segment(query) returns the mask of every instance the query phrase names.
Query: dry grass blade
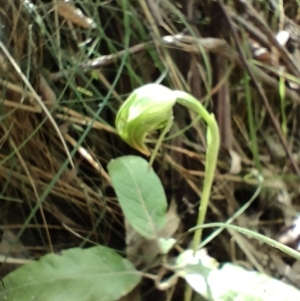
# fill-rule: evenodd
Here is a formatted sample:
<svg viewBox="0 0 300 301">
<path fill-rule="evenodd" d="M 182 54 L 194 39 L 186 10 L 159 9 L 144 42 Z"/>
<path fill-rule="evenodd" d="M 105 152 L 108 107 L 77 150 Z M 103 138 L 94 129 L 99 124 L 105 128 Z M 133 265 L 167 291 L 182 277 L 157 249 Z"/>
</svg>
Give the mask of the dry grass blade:
<svg viewBox="0 0 300 301">
<path fill-rule="evenodd" d="M 300 170 L 294 159 L 292 154 L 288 146 L 286 141 L 279 124 L 275 116 L 267 98 L 261 86 L 260 86 L 255 78 L 254 74 L 249 65 L 242 51 L 242 49 L 238 39 L 237 36 L 235 29 L 232 24 L 232 22 L 228 14 L 222 1 L 223 0 L 218 0 L 219 3 L 222 8 L 225 15 L 227 19 L 233 33 L 233 35 L 237 48 L 244 66 L 252 80 L 259 94 L 263 101 L 267 111 L 270 116 L 277 133 L 281 142 L 290 161 L 291 162 L 294 169 L 298 176 L 300 177 Z"/>
<path fill-rule="evenodd" d="M 0 40 L 0 47 L 1 49 L 7 57 L 21 78 L 32 94 L 34 98 L 43 110 L 53 125 L 58 135 L 59 136 L 67 154 L 71 164 L 74 168 L 74 164 L 71 156 L 68 149 L 65 141 L 54 119 L 42 100 L 36 92 L 24 74 L 20 68 L 16 63 L 3 43 Z"/>
</svg>

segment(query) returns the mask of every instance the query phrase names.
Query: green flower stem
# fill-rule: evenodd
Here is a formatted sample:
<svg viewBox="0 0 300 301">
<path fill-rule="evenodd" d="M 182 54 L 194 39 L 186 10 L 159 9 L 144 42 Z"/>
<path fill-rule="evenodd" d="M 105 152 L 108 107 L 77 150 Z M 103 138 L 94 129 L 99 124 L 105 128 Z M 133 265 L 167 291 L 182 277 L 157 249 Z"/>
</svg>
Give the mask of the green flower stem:
<svg viewBox="0 0 300 301">
<path fill-rule="evenodd" d="M 207 146 L 205 164 L 205 174 L 202 195 L 200 202 L 197 223 L 196 227 L 204 224 L 205 219 L 208 206 L 209 202 L 210 194 L 212 186 L 217 163 L 217 159 L 220 146 L 220 137 L 218 125 L 214 116 L 214 115 L 209 113 L 199 101 L 189 94 L 181 91 L 176 91 L 177 98 L 176 102 L 186 107 L 195 112 L 204 119 L 207 124 L 207 132 L 206 136 L 207 142 Z M 201 241 L 202 235 L 202 228 L 198 229 L 200 230 L 194 232 L 193 242 L 192 242 L 194 254 L 198 249 Z M 185 301 L 191 301 L 193 289 L 187 284 L 185 291 L 184 298 Z"/>
<path fill-rule="evenodd" d="M 197 226 L 204 224 L 206 214 L 209 202 L 209 199 L 217 163 L 217 159 L 220 145 L 220 137 L 218 125 L 215 118 L 213 114 L 209 113 L 199 101 L 189 94 L 181 91 L 176 91 L 177 98 L 176 102 L 190 109 L 198 114 L 202 117 L 207 124 L 207 147 L 205 163 L 205 175 L 203 187 L 201 200 L 200 201 L 198 217 L 197 222 Z M 196 252 L 200 244 L 202 236 L 202 229 L 200 229 L 194 233 L 193 242 L 193 248 L 194 252 Z"/>
<path fill-rule="evenodd" d="M 151 168 L 154 161 L 157 153 L 161 145 L 166 134 L 168 133 L 172 126 L 173 122 L 173 115 L 171 115 L 168 120 L 165 127 L 159 137 L 156 143 L 156 145 L 151 155 L 149 162 L 149 168 Z"/>
</svg>

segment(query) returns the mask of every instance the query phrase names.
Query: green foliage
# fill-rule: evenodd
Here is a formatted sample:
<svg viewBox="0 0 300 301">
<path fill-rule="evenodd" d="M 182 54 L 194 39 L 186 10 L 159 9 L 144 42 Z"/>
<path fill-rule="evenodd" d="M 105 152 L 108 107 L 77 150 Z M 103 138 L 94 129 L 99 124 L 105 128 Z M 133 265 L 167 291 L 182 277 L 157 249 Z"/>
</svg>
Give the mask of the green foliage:
<svg viewBox="0 0 300 301">
<path fill-rule="evenodd" d="M 159 84 L 148 84 L 137 89 L 129 96 L 120 109 L 117 115 L 116 124 L 117 131 L 121 138 L 133 147 L 145 154 L 148 155 L 148 151 L 144 143 L 145 138 L 151 131 L 163 128 L 162 136 L 169 130 L 172 124 L 172 109 L 176 102 L 198 114 L 199 117 L 203 118 L 207 125 L 207 147 L 205 165 L 205 176 L 197 222 L 197 226 L 204 224 L 208 206 L 210 194 L 215 172 L 220 144 L 220 137 L 218 125 L 213 114 L 210 114 L 202 104 L 198 100 L 188 93 L 181 91 L 172 90 Z M 153 188 L 154 192 L 156 186 L 152 186 L 152 182 L 147 183 L 144 178 L 147 173 L 147 165 L 146 161 L 141 169 L 133 160 L 128 167 L 127 165 L 130 161 L 125 158 L 121 158 L 122 164 L 113 164 L 118 166 L 114 169 L 108 167 L 114 187 L 125 215 L 130 223 L 136 231 L 145 237 L 150 238 L 154 238 L 157 230 L 152 221 L 152 215 L 156 213 L 155 209 L 156 204 L 152 203 L 154 198 L 152 195 L 146 202 L 145 197 L 149 197 L 149 193 Z M 202 235 L 202 230 L 201 228 L 194 232 L 193 245 L 193 250 L 196 252 L 201 241 Z M 190 301 L 192 294 L 190 287 L 186 288 L 185 301 Z M 154 153 L 156 152 L 163 137 L 159 137 Z M 138 199 L 139 206 L 132 205 L 132 200 Z M 129 179 L 132 177 L 133 181 L 127 181 L 127 174 Z M 160 203 L 159 197 L 156 201 L 158 206 Z M 136 174 L 132 173 L 132 169 L 138 172 Z M 160 208 L 158 207 L 158 213 L 161 214 Z M 153 156 L 150 161 L 150 166 L 152 163 Z M 120 172 L 122 168 L 126 172 Z M 145 190 L 146 194 L 141 193 Z"/>
<path fill-rule="evenodd" d="M 208 272 L 202 267 L 204 272 L 199 274 L 188 272 L 184 277 L 189 284 L 193 287 L 195 291 L 199 293 L 210 301 L 284 301 L 299 300 L 300 296 L 299 290 L 281 281 L 272 278 L 262 273 L 254 271 L 249 271 L 239 266 L 227 263 L 218 269 L 212 269 Z"/>
<path fill-rule="evenodd" d="M 114 251 L 108 248 L 101 246 L 85 249 L 75 248 L 62 252 L 63 255 L 49 254 L 40 259 L 40 260 L 24 266 L 11 273 L 3 279 L 5 288 L 0 286 L 0 300 L 4 301 L 27 301 L 31 300 L 48 301 L 113 301 L 125 295 L 129 292 L 140 282 L 141 276 L 130 262 L 119 255 Z"/>
<path fill-rule="evenodd" d="M 121 207 L 126 218 L 131 225 L 139 234 L 148 239 L 152 239 L 157 237 L 157 232 L 165 226 L 166 222 L 167 201 L 163 187 L 160 180 L 151 167 L 149 170 L 149 165 L 147 161 L 140 157 L 136 156 L 125 156 L 111 161 L 108 165 L 108 170 Z"/>
<path fill-rule="evenodd" d="M 116 123 L 117 131 L 123 140 L 146 155 L 148 151 L 144 143 L 145 136 L 152 131 L 164 128 L 168 130 L 172 120 L 172 107 L 176 102 L 197 113 L 207 123 L 207 149 L 205 165 L 205 176 L 198 216 L 197 225 L 189 231 L 194 231 L 193 250 L 186 249 L 177 258 L 173 258 L 174 266 L 162 262 L 166 269 L 172 270 L 173 274 L 170 278 L 161 282 L 158 276 L 152 275 L 158 289 L 166 289 L 176 283 L 178 277 L 182 277 L 190 285 L 186 291 L 185 301 L 191 301 L 192 290 L 212 301 L 238 300 L 242 301 L 255 300 L 263 301 L 270 300 L 299 300 L 299 293 L 295 289 L 262 274 L 248 271 L 230 264 L 220 268 L 218 263 L 207 255 L 203 249 L 198 250 L 203 228 L 211 226 L 226 228 L 241 232 L 277 248 L 298 259 L 295 251 L 261 235 L 232 225 L 222 224 L 204 225 L 205 218 L 215 171 L 220 141 L 218 126 L 213 114 L 209 113 L 197 100 L 186 92 L 174 91 L 160 85 L 152 84 L 137 89 L 129 96 L 117 115 Z M 116 300 L 129 293 L 141 280 L 142 273 L 137 271 L 132 263 L 118 255 L 114 250 L 101 246 L 85 249 L 76 248 L 64 251 L 62 255 L 48 254 L 38 261 L 27 265 L 13 272 L 4 278 L 4 287 L 0 288 L 0 300 L 13 301 L 42 300 L 47 301 L 97 301 L 111 301 Z M 176 243 L 174 238 L 162 239 L 158 234 L 167 224 L 167 201 L 163 186 L 159 178 L 146 160 L 138 156 L 124 156 L 113 160 L 107 166 L 110 177 L 124 215 L 131 227 L 148 242 L 158 242 L 161 251 L 165 256 Z M 167 99 L 163 110 L 158 104 Z M 273 286 L 280 288 L 277 294 Z M 282 292 L 279 299 L 274 299 Z M 289 299 L 284 299 L 287 295 Z"/>
</svg>

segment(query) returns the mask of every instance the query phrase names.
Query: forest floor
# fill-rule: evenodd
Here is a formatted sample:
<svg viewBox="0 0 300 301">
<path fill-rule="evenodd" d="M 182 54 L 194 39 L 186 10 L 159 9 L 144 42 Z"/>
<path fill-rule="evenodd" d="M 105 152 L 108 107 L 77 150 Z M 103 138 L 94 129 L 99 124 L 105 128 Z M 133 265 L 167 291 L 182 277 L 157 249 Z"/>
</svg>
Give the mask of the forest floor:
<svg viewBox="0 0 300 301">
<path fill-rule="evenodd" d="M 296 250 L 300 250 L 299 211 L 300 197 L 300 4 L 298 0 L 238 1 L 189 1 L 121 0 L 57 1 L 35 0 L 17 1 L 9 0 L 1 9 L 0 45 L 1 79 L 0 163 L 1 199 L 0 205 L 1 257 L 0 278 L 5 276 L 30 260 L 39 258 L 46 254 L 76 247 L 86 247 L 101 243 L 124 253 L 126 246 L 126 227 L 106 168 L 110 160 L 125 155 L 143 155 L 129 146 L 116 135 L 115 114 L 130 92 L 146 83 L 159 82 L 173 89 L 188 91 L 215 115 L 220 128 L 221 146 L 206 222 L 225 222 L 241 208 L 246 209 L 234 218 L 233 224 L 258 232 Z M 174 123 L 159 149 L 153 166 L 163 185 L 169 204 L 174 200 L 179 221 L 174 230 L 176 238 L 196 224 L 199 200 L 203 183 L 206 144 L 204 123 L 188 110 L 178 105 L 174 106 Z M 224 230 L 206 245 L 209 255 L 221 263 L 232 262 L 264 273 L 300 288 L 300 262 L 261 242 L 230 230 Z M 144 295 L 144 300 L 163 300 L 158 290 Z M 159 133 L 153 133 L 148 146 L 153 150 Z M 180 244 L 183 249 L 188 247 L 192 238 L 188 236 Z M 204 237 L 209 238 L 214 229 L 204 229 Z"/>
</svg>

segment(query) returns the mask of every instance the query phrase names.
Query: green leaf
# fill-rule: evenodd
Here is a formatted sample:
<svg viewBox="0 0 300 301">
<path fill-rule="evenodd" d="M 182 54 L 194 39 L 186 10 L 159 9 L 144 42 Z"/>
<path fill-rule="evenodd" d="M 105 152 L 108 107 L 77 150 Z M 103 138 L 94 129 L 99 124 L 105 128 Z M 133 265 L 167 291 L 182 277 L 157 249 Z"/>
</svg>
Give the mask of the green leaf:
<svg viewBox="0 0 300 301">
<path fill-rule="evenodd" d="M 111 161 L 108 165 L 108 171 L 119 202 L 125 216 L 131 225 L 139 234 L 148 239 L 153 239 L 157 237 L 157 232 L 165 226 L 166 222 L 167 201 L 163 187 L 159 178 L 151 167 L 149 170 L 149 165 L 147 161 L 140 157 L 136 156 L 124 156 Z"/>
<path fill-rule="evenodd" d="M 3 279 L 4 287 L 0 284 L 0 300 L 11 301 L 112 301 L 116 300 L 130 292 L 141 280 L 141 276 L 130 262 L 119 255 L 114 251 L 108 248 L 101 246 L 85 249 L 75 248 L 62 252 L 62 255 L 50 254 L 43 257 L 38 261 L 31 263 L 20 268 L 11 273 Z"/>
<path fill-rule="evenodd" d="M 207 254 L 204 248 L 194 254 L 193 250 L 186 250 L 179 255 L 176 260 L 176 264 L 173 269 L 177 275 L 185 279 L 190 286 L 199 294 L 209 301 L 281 301 L 300 300 L 300 291 L 296 288 L 283 282 L 259 272 L 246 270 L 242 267 L 229 263 L 225 263 L 220 267 L 218 262 Z"/>
<path fill-rule="evenodd" d="M 214 269 L 207 273 L 203 274 L 195 272 L 196 273 L 187 273 L 185 277 L 186 281 L 192 286 L 194 290 L 208 300 L 213 301 L 285 301 L 300 300 L 300 293 L 298 289 L 281 281 L 255 271 L 249 271 L 243 268 L 229 263 L 223 265 L 221 269 Z"/>
</svg>

